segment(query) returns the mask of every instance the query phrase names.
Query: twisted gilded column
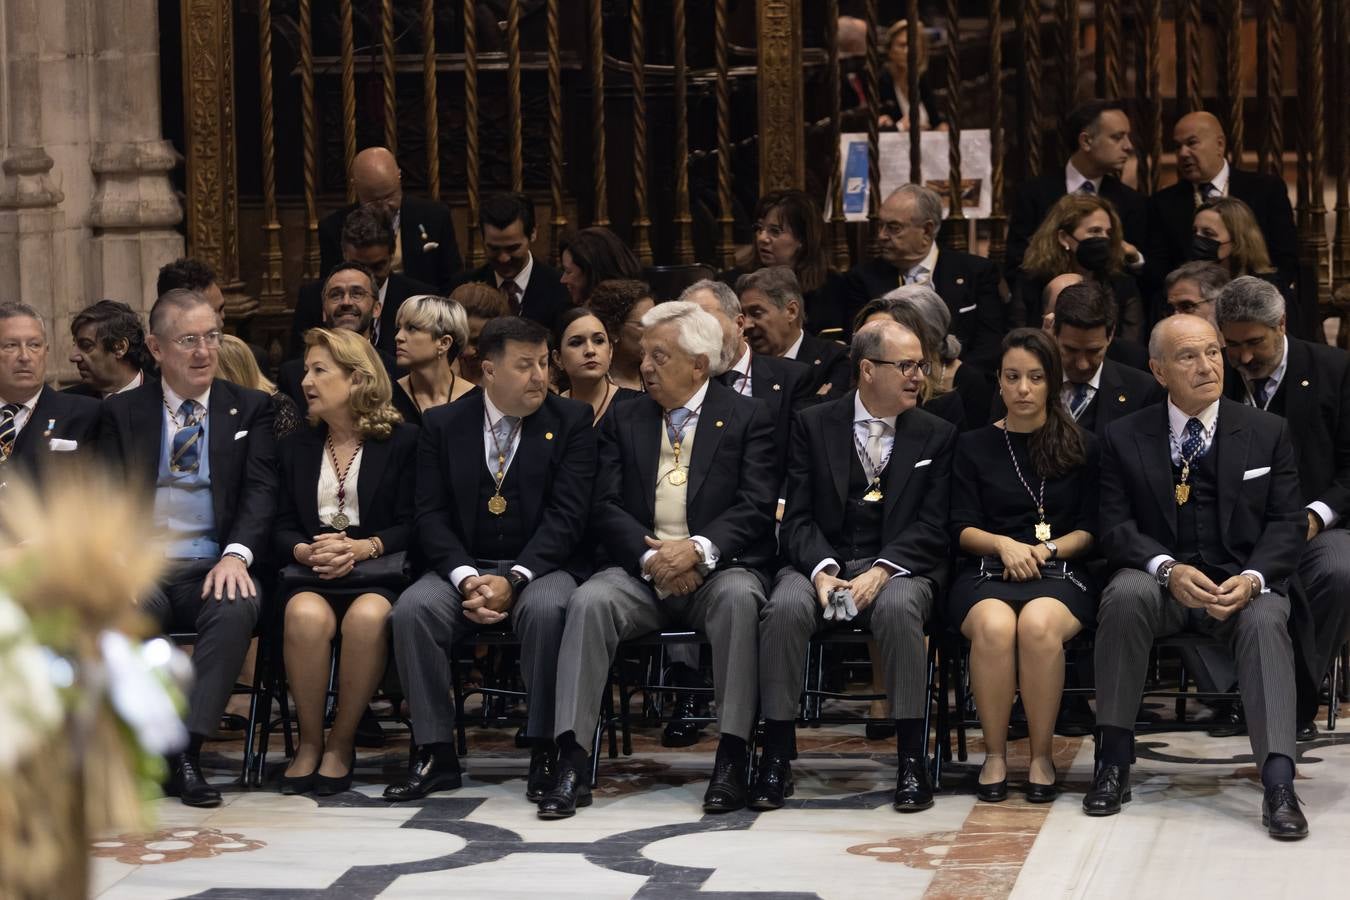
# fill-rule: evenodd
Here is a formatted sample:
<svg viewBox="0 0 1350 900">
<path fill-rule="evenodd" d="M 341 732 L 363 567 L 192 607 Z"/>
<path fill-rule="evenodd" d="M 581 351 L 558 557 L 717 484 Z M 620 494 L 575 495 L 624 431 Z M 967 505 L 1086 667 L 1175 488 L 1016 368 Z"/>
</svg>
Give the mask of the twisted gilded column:
<svg viewBox="0 0 1350 900">
<path fill-rule="evenodd" d="M 1201 66 L 1200 38 L 1201 20 L 1200 0 L 1179 0 L 1179 10 L 1176 17 L 1177 100 L 1180 115 L 1202 109 Z"/>
<path fill-rule="evenodd" d="M 1059 0 L 1055 10 L 1062 70 L 1061 89 L 1060 93 L 1062 109 L 1066 111 L 1073 108 L 1077 100 L 1080 75 L 1080 26 L 1081 22 L 1078 0 Z M 1061 116 L 1061 131 L 1068 127 Z"/>
<path fill-rule="evenodd" d="M 1324 305 L 1330 302 L 1330 281 L 1328 277 L 1328 244 L 1326 234 L 1326 212 L 1324 204 L 1325 154 L 1326 138 L 1324 93 L 1323 86 L 1325 76 L 1323 47 L 1324 33 L 1323 2 L 1319 0 L 1299 0 L 1299 57 L 1306 61 L 1307 77 L 1300 97 L 1301 127 L 1307 158 L 1307 188 L 1306 205 L 1303 221 L 1305 227 L 1301 242 L 1303 264 L 1315 271 L 1318 303 Z"/>
<path fill-rule="evenodd" d="M 990 178 L 991 210 L 989 218 L 990 241 L 989 258 L 1002 267 L 1006 249 L 1006 218 L 1004 214 L 1004 133 L 1003 122 L 1004 110 L 1002 74 L 1003 64 L 1003 24 L 1001 3 L 995 2 L 990 4 L 988 17 L 990 38 L 989 57 L 991 117 L 990 124 L 990 143 L 991 173 Z"/>
<path fill-rule="evenodd" d="M 398 134 L 396 98 L 396 67 L 394 29 L 393 0 L 380 0 L 380 12 L 382 80 L 382 100 L 384 123 L 384 145 L 396 158 Z"/>
<path fill-rule="evenodd" d="M 734 218 L 732 214 L 731 119 L 728 59 L 727 16 L 727 0 L 714 0 L 714 53 L 716 76 L 717 192 L 719 209 L 718 220 L 719 232 L 718 249 L 721 269 L 730 269 L 735 265 Z M 836 5 L 838 0 L 829 0 Z M 836 114 L 836 131 L 838 126 Z"/>
<path fill-rule="evenodd" d="M 1283 31 L 1283 0 L 1262 0 L 1257 21 L 1257 101 L 1259 118 L 1263 124 L 1261 141 L 1258 151 L 1258 170 L 1283 177 L 1283 95 L 1282 39 Z"/>
<path fill-rule="evenodd" d="M 559 15 L 558 0 L 546 0 L 547 75 L 549 106 L 549 154 L 550 192 L 552 211 L 550 223 L 550 253 L 553 260 L 557 264 L 559 240 L 568 222 L 563 207 L 563 142 Z"/>
<path fill-rule="evenodd" d="M 1234 166 L 1241 168 L 1244 139 L 1244 89 L 1242 81 L 1242 0 L 1224 0 L 1224 59 L 1225 65 L 1222 94 L 1226 104 L 1228 150 Z"/>
<path fill-rule="evenodd" d="M 688 149 L 687 37 L 686 0 L 674 0 L 673 22 L 675 150 L 674 160 L 676 178 L 675 195 L 675 235 L 674 258 L 678 264 L 694 263 L 694 255 L 688 177 L 689 153 Z"/>
<path fill-rule="evenodd" d="M 1097 96 L 1115 99 L 1121 98 L 1124 87 L 1122 68 L 1121 4 L 1116 0 L 1097 0 L 1096 6 L 1099 29 L 1098 44 L 1100 65 L 1097 82 Z"/>
<path fill-rule="evenodd" d="M 426 139 L 426 153 L 428 193 L 433 199 L 441 200 L 439 132 L 437 62 L 435 28 L 435 0 L 422 0 L 421 13 L 423 60 L 423 96 Z"/>
<path fill-rule="evenodd" d="M 630 60 L 632 72 L 633 168 L 635 214 L 633 228 L 633 241 L 639 261 L 645 266 L 653 264 L 650 240 L 651 223 L 648 212 L 646 115 L 644 0 L 630 0 Z"/>
<path fill-rule="evenodd" d="M 1020 90 L 1021 136 L 1026 156 L 1026 177 L 1037 177 L 1041 171 L 1041 112 L 1040 95 L 1042 83 L 1038 0 L 1022 0 L 1019 27 L 1021 33 L 1022 65 Z"/>
<path fill-rule="evenodd" d="M 1163 150 L 1163 132 L 1161 82 L 1160 76 L 1162 0 L 1146 0 L 1143 10 L 1142 63 L 1139 69 L 1140 95 L 1147 100 L 1142 121 L 1145 141 L 1139 156 L 1138 178 L 1141 192 L 1150 194 L 1157 189 L 1158 171 Z"/>
<path fill-rule="evenodd" d="M 319 279 L 321 262 L 318 234 L 317 191 L 317 123 L 315 105 L 315 89 L 312 44 L 312 11 L 311 0 L 298 0 L 299 66 L 301 93 L 302 169 L 305 210 L 305 233 L 303 279 Z"/>
<path fill-rule="evenodd" d="M 960 39 L 959 0 L 946 0 L 947 36 L 946 62 L 947 66 L 945 111 L 948 122 L 949 160 L 948 194 L 949 212 L 945 227 L 947 244 L 951 249 L 964 252 L 968 247 L 967 225 L 963 210 L 962 155 L 960 141 L 961 136 L 959 47 Z"/>
<path fill-rule="evenodd" d="M 910 183 L 922 184 L 921 116 L 922 99 L 919 87 L 919 61 L 918 57 L 920 36 L 918 0 L 908 0 L 906 25 L 907 37 L 907 92 L 909 108 L 910 167 L 909 178 Z"/>
<path fill-rule="evenodd" d="M 465 158 L 466 173 L 465 182 L 468 221 L 467 236 L 467 256 L 471 269 L 480 266 L 485 258 L 479 239 L 479 146 L 478 73 L 476 17 L 477 0 L 463 0 L 464 26 L 464 82 Z"/>
<path fill-rule="evenodd" d="M 339 0 L 340 24 L 340 41 L 342 116 L 346 186 L 346 199 L 349 204 L 356 201 L 355 187 L 352 178 L 352 169 L 356 152 L 354 45 L 352 0 Z"/>
<path fill-rule="evenodd" d="M 518 0 L 508 0 L 506 29 L 508 77 L 507 91 L 509 130 L 509 150 L 512 191 L 523 191 L 523 143 L 521 111 L 520 9 Z"/>
<path fill-rule="evenodd" d="M 866 38 L 863 83 L 867 120 L 868 160 L 868 239 L 864 255 L 873 255 L 879 236 L 878 225 L 881 200 L 880 188 L 879 109 L 879 77 L 880 57 L 877 30 L 877 0 L 864 0 L 863 11 Z M 897 93 L 902 88 L 896 84 Z"/>
<path fill-rule="evenodd" d="M 598 226 L 608 226 L 605 126 L 604 118 L 605 108 L 604 84 L 603 13 L 602 0 L 590 0 L 589 45 L 592 114 L 591 118 L 594 177 L 593 185 L 594 203 L 592 224 Z"/>
<path fill-rule="evenodd" d="M 262 312 L 285 312 L 280 237 L 281 228 L 278 221 L 276 197 L 274 100 L 273 96 L 271 0 L 259 0 L 260 130 L 264 233 L 263 264 L 259 296 Z"/>
</svg>

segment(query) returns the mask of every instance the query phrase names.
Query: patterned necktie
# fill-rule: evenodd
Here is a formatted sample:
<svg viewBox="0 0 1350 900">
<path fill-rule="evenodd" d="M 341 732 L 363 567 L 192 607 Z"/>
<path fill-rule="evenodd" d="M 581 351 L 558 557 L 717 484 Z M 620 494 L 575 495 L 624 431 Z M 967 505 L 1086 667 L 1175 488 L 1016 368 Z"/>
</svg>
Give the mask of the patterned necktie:
<svg viewBox="0 0 1350 900">
<path fill-rule="evenodd" d="M 1192 461 L 1198 456 L 1203 445 L 1203 426 L 1199 419 L 1192 417 L 1188 421 L 1185 427 L 1181 448 L 1182 459 Z"/>
<path fill-rule="evenodd" d="M 17 420 L 17 414 L 22 407 L 18 404 L 7 404 L 0 408 L 0 462 L 6 460 L 12 451 L 18 433 Z"/>
<path fill-rule="evenodd" d="M 1197 208 L 1205 203 L 1210 197 L 1212 193 L 1217 193 L 1216 186 L 1211 182 L 1207 182 L 1198 186 L 1195 193 L 1195 199 Z"/>
<path fill-rule="evenodd" d="M 1076 420 L 1082 414 L 1087 404 L 1090 385 L 1084 383 L 1080 384 L 1074 384 L 1070 412 Z"/>
<path fill-rule="evenodd" d="M 500 468 L 504 471 L 512 456 L 512 450 L 510 444 L 512 436 L 520 421 L 520 417 L 503 415 L 492 428 L 495 439 L 494 448 L 496 452 L 496 456 L 500 458 Z"/>
<path fill-rule="evenodd" d="M 1268 377 L 1264 378 L 1254 379 L 1251 383 L 1251 392 L 1254 400 L 1257 406 L 1264 407 L 1267 402 L 1267 390 L 1271 379 Z"/>
<path fill-rule="evenodd" d="M 868 437 L 865 448 L 867 457 L 867 464 L 871 469 L 875 469 L 877 475 L 882 465 L 882 438 L 886 433 L 888 426 L 882 419 L 872 419 L 867 422 Z M 868 475 L 874 475 L 870 471 Z"/>
<path fill-rule="evenodd" d="M 194 400 L 184 400 L 178 411 L 178 420 L 183 423 L 176 431 L 173 438 L 169 467 L 171 472 L 179 474 L 197 473 L 200 461 L 201 441 L 204 431 L 199 412 L 200 406 Z"/>
<path fill-rule="evenodd" d="M 512 315 L 519 315 L 520 303 L 522 292 L 520 287 L 514 280 L 508 279 L 502 283 L 501 289 L 506 295 L 510 305 Z"/>
<path fill-rule="evenodd" d="M 693 412 L 685 407 L 681 407 L 670 411 L 667 415 L 668 422 L 667 427 L 668 437 L 672 446 L 682 442 L 685 426 Z"/>
<path fill-rule="evenodd" d="M 1096 194 L 1097 190 L 1096 189 L 1091 181 L 1084 181 L 1082 185 L 1078 188 L 1078 192 L 1084 194 Z"/>
</svg>

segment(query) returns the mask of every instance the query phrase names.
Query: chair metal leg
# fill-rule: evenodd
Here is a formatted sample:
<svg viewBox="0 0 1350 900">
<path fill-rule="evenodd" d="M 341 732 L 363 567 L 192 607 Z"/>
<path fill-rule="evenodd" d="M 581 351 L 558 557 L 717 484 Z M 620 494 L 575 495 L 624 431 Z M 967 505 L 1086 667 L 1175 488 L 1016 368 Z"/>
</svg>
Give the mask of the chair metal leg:
<svg viewBox="0 0 1350 900">
<path fill-rule="evenodd" d="M 255 668 L 253 681 L 250 691 L 250 699 L 248 719 L 246 729 L 240 780 L 241 786 L 247 790 L 250 786 L 250 778 L 252 773 L 254 758 L 255 734 L 258 724 L 258 713 L 261 696 L 265 693 L 263 671 L 264 666 L 260 641 L 260 649 L 255 660 Z"/>
<path fill-rule="evenodd" d="M 1332 663 L 1328 681 L 1328 698 L 1327 731 L 1334 730 L 1339 710 L 1340 694 L 1341 657 L 1339 652 L 1333 655 Z"/>
<path fill-rule="evenodd" d="M 457 654 L 452 653 L 450 658 L 452 690 L 454 705 L 456 736 L 456 748 L 458 755 L 462 757 L 467 755 L 467 740 L 466 727 L 464 721 L 464 700 L 465 696 L 459 675 L 460 669 L 459 660 Z"/>
<path fill-rule="evenodd" d="M 957 734 L 957 760 L 965 763 L 968 759 L 966 727 L 966 713 L 967 693 L 965 689 L 967 671 L 965 650 L 961 649 L 954 656 L 955 668 L 955 701 L 956 715 L 955 722 Z"/>
<path fill-rule="evenodd" d="M 930 725 L 932 724 L 932 713 L 935 665 L 937 654 L 937 638 L 930 638 L 929 642 L 927 666 L 927 675 L 923 721 L 924 744 L 926 749 L 928 745 Z M 936 785 L 936 769 L 932 773 Z M 932 759 L 929 766 L 933 765 Z"/>
</svg>

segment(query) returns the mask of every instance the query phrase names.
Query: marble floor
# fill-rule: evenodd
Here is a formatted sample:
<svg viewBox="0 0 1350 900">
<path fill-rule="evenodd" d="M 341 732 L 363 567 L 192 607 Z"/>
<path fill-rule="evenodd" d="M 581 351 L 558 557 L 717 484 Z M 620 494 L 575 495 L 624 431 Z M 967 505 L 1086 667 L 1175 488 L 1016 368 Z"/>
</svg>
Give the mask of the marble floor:
<svg viewBox="0 0 1350 900">
<path fill-rule="evenodd" d="M 970 734 L 969 761 L 948 767 L 935 808 L 917 815 L 897 815 L 890 807 L 895 761 L 893 746 L 864 740 L 860 725 L 800 730 L 795 796 L 784 811 L 706 816 L 699 807 L 716 741 L 711 735 L 686 751 L 664 750 L 655 729 L 636 730 L 633 757 L 603 760 L 595 804 L 568 821 L 541 822 L 523 796 L 528 751 L 516 750 L 507 730 L 472 730 L 465 786 L 409 806 L 384 803 L 379 794 L 406 761 L 406 736 L 392 735 L 386 750 L 361 752 L 357 790 L 333 798 L 283 797 L 270 788 L 244 791 L 229 783 L 239 756 L 238 742 L 208 745 L 207 770 L 226 793 L 221 808 L 197 811 L 168 800 L 158 802 L 159 829 L 151 835 L 107 835 L 93 845 L 93 894 L 105 900 L 160 900 L 164 898 L 372 898 L 516 897 L 657 898 L 952 898 L 1141 897 L 1233 898 L 1326 895 L 1343 879 L 1350 824 L 1350 727 L 1299 745 L 1299 785 L 1313 834 L 1299 844 L 1277 844 L 1260 827 L 1261 792 L 1246 737 L 1212 739 L 1203 732 L 1165 732 L 1140 737 L 1132 801 L 1118 817 L 1089 820 L 1078 807 L 1093 766 L 1091 740 L 1057 737 L 1056 756 L 1066 794 L 1048 807 L 1025 803 L 1015 788 L 1026 763 L 1026 740 L 1010 744 L 1013 796 L 1003 804 L 977 803 L 971 786 L 983 753 L 978 730 Z"/>
</svg>

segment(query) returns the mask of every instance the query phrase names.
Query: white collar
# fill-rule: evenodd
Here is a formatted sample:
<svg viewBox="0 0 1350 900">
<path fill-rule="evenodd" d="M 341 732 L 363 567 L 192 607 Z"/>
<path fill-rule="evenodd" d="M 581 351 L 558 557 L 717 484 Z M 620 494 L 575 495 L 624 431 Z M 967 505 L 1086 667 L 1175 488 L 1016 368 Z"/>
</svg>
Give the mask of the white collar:
<svg viewBox="0 0 1350 900">
<path fill-rule="evenodd" d="M 782 358 L 794 359 L 798 358 L 805 334 L 804 330 L 799 332 L 799 336 L 791 346 L 782 354 Z"/>
<path fill-rule="evenodd" d="M 1065 168 L 1066 190 L 1068 194 L 1073 194 L 1079 191 L 1084 183 L 1091 183 L 1095 193 L 1100 194 L 1101 183 L 1103 179 L 1099 177 L 1095 179 L 1088 178 L 1078 170 L 1070 159 Z"/>
<path fill-rule="evenodd" d="M 1087 384 L 1095 391 L 1099 389 L 1100 381 L 1105 363 L 1104 359 Z"/>
<path fill-rule="evenodd" d="M 162 389 L 165 402 L 172 415 L 177 416 L 184 400 L 189 399 L 195 400 L 201 406 L 204 411 L 209 411 L 209 399 L 211 390 L 209 386 L 200 396 L 189 398 L 180 397 L 165 381 L 161 381 Z"/>
<path fill-rule="evenodd" d="M 893 416 L 878 417 L 873 415 L 866 407 L 862 400 L 860 391 L 855 391 L 854 416 L 854 424 L 865 423 L 875 419 L 879 418 L 884 422 L 894 431 L 898 416 Z"/>
<path fill-rule="evenodd" d="M 527 252 L 527 262 L 517 274 L 511 279 L 520 289 L 522 297 L 527 289 L 533 266 L 533 259 L 532 252 Z M 497 288 L 500 289 L 507 279 L 503 278 L 494 271 L 493 273 L 496 283 Z"/>
<path fill-rule="evenodd" d="M 705 380 L 689 399 L 682 404 L 682 408 L 688 409 L 692 412 L 700 409 L 705 399 L 708 389 L 709 381 Z"/>
<path fill-rule="evenodd" d="M 0 396 L 0 406 L 7 405 L 15 402 L 20 406 L 28 410 L 31 415 L 46 385 L 40 387 L 31 397 L 24 401 L 11 401 Z"/>
<path fill-rule="evenodd" d="M 1182 440 L 1187 422 L 1191 417 L 1177 408 L 1169 397 L 1167 407 L 1172 433 L 1178 441 Z M 1207 437 L 1212 437 L 1215 432 L 1220 401 L 1216 400 L 1197 415 L 1205 431 Z"/>
<path fill-rule="evenodd" d="M 1271 385 L 1269 395 L 1273 397 L 1274 392 L 1282 382 L 1287 370 L 1289 351 L 1289 343 L 1287 333 L 1283 338 L 1283 347 L 1281 361 L 1268 377 Z M 1243 380 L 1247 387 L 1250 395 L 1251 380 L 1242 375 Z"/>
<path fill-rule="evenodd" d="M 926 281 L 931 282 L 931 277 L 935 269 L 939 253 L 939 248 L 935 238 L 926 256 L 918 263 L 903 273 L 907 276 L 911 276 L 919 274 L 925 274 L 929 276 Z"/>
<path fill-rule="evenodd" d="M 485 407 L 489 420 L 491 426 L 495 426 L 506 414 L 504 413 L 494 404 L 486 390 L 483 390 L 483 396 Z"/>
<path fill-rule="evenodd" d="M 734 371 L 747 376 L 750 374 L 750 369 L 752 356 L 752 352 L 747 344 L 742 339 L 742 352 L 736 361 L 730 368 L 729 371 Z M 798 345 L 801 343 L 799 339 Z"/>
<path fill-rule="evenodd" d="M 1229 163 L 1225 160 L 1219 172 L 1211 179 L 1207 182 L 1211 184 L 1220 196 L 1229 196 L 1228 186 L 1231 172 Z M 1200 184 L 1206 183 L 1203 181 L 1196 185 L 1196 189 L 1199 189 Z"/>
<path fill-rule="evenodd" d="M 131 380 L 127 383 L 104 397 L 127 392 L 141 386 L 144 382 L 144 373 L 138 370 Z"/>
</svg>

